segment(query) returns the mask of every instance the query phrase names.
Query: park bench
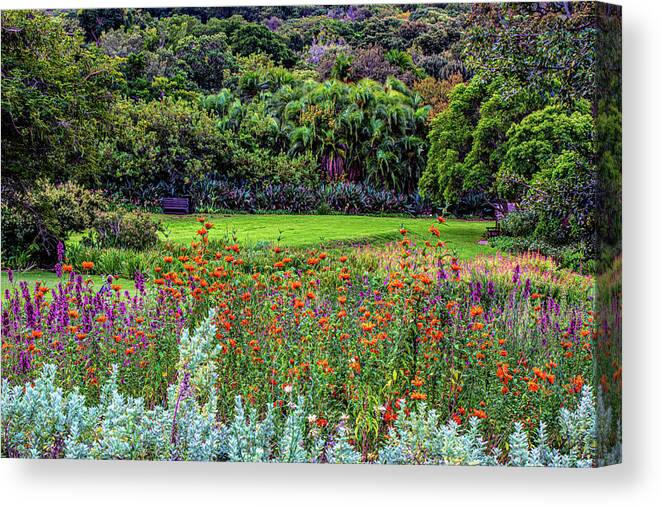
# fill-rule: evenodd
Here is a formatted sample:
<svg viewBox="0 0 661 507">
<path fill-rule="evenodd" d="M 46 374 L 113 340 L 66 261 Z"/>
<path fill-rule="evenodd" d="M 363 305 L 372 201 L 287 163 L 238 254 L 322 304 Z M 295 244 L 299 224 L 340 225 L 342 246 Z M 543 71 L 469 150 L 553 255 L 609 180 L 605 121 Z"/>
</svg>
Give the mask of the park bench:
<svg viewBox="0 0 661 507">
<path fill-rule="evenodd" d="M 495 226 L 486 228 L 486 237 L 489 238 L 496 237 L 502 234 L 500 223 L 509 213 L 516 210 L 516 203 L 506 203 L 506 206 L 495 206 Z"/>
<path fill-rule="evenodd" d="M 167 198 L 161 198 L 161 205 L 163 213 L 170 214 L 190 214 L 190 206 L 189 199 L 185 197 L 169 197 Z"/>
</svg>

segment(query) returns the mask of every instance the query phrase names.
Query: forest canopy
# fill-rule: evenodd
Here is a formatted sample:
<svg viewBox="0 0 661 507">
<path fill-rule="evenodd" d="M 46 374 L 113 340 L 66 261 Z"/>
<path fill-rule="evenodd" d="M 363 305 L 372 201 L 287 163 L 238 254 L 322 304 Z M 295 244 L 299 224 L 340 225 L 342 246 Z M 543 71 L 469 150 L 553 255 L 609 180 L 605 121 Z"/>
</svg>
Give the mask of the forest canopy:
<svg viewBox="0 0 661 507">
<path fill-rule="evenodd" d="M 586 260 L 594 255 L 590 234 L 594 224 L 584 205 L 597 199 L 593 172 L 595 17 L 591 4 L 564 3 L 468 4 L 134 9 L 63 11 L 6 11 L 2 13 L 2 95 L 3 239 L 18 240 L 12 226 L 37 181 L 58 185 L 66 182 L 103 193 L 115 202 L 150 209 L 164 196 L 189 195 L 200 209 L 292 209 L 291 199 L 277 199 L 295 186 L 304 212 L 343 203 L 343 211 L 417 213 L 442 210 L 460 216 L 490 216 L 506 202 L 515 202 L 519 211 L 506 224 L 508 248 L 535 248 L 556 256 Z M 329 197 L 312 198 L 321 186 Z M 34 225 L 40 238 L 43 225 Z"/>
</svg>

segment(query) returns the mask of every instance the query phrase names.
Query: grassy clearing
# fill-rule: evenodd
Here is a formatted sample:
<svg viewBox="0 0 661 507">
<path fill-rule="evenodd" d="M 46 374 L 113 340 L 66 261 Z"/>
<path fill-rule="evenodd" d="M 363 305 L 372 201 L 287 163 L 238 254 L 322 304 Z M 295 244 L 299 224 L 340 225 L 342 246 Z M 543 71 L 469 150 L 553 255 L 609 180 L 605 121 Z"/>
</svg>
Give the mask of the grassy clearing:
<svg viewBox="0 0 661 507">
<path fill-rule="evenodd" d="M 413 237 L 420 235 L 425 239 L 429 238 L 429 227 L 434 224 L 438 225 L 435 219 L 392 217 L 331 215 L 281 215 L 277 214 L 235 215 L 224 215 L 220 214 L 207 216 L 216 225 L 210 234 L 210 239 L 220 239 L 236 233 L 237 241 L 245 245 L 249 245 L 264 242 L 273 243 L 278 242 L 284 246 L 297 247 L 310 247 L 321 244 L 328 245 L 359 243 L 382 244 L 400 238 L 399 230 L 402 226 L 409 230 Z M 448 227 L 440 226 L 442 238 L 460 257 L 467 258 L 495 252 L 491 247 L 477 244 L 490 222 L 478 221 L 448 220 Z M 190 242 L 192 232 L 197 229 L 196 216 L 155 215 L 166 227 L 166 238 L 177 242 L 186 243 Z"/>
<path fill-rule="evenodd" d="M 31 287 L 38 281 L 48 287 L 55 287 L 62 279 L 58 278 L 54 272 L 38 269 L 26 271 L 14 271 L 14 286 L 23 280 Z M 132 294 L 136 293 L 134 281 L 120 278 L 115 282 L 121 285 L 123 289 L 127 290 Z M 92 287 L 100 289 L 104 282 L 105 278 L 101 276 L 91 275 L 85 276 L 85 280 L 91 280 Z M 0 286 L 3 291 L 12 286 L 9 282 L 7 272 L 2 271 L 0 278 Z M 66 276 L 62 278 L 66 281 Z"/>
<path fill-rule="evenodd" d="M 329 248 L 363 244 L 381 245 L 402 238 L 398 230 L 403 227 L 410 231 L 409 237 L 425 240 L 430 238 L 429 227 L 434 224 L 440 228 L 442 240 L 462 258 L 466 259 L 482 254 L 491 255 L 496 251 L 488 246 L 477 244 L 490 222 L 455 220 L 449 219 L 446 226 L 438 224 L 435 219 L 395 217 L 329 215 L 240 214 L 213 214 L 206 217 L 215 224 L 210 233 L 210 239 L 224 240 L 234 235 L 239 243 L 248 247 L 264 243 L 278 243 L 287 247 L 308 248 L 322 244 Z M 154 218 L 163 221 L 166 231 L 162 239 L 184 244 L 189 244 L 200 224 L 196 223 L 197 215 L 178 216 L 159 214 L 154 214 Z M 40 281 L 51 288 L 59 282 L 54 273 L 41 270 L 31 270 L 14 274 L 17 281 L 24 280 L 31 284 Z M 135 287 L 131 280 L 121 280 L 123 287 L 133 292 Z M 101 287 L 103 280 L 101 276 L 90 276 L 95 286 Z M 3 271 L 1 281 L 3 288 L 8 286 L 7 274 Z M 81 239 L 77 236 L 70 239 L 70 243 L 76 243 Z"/>
</svg>

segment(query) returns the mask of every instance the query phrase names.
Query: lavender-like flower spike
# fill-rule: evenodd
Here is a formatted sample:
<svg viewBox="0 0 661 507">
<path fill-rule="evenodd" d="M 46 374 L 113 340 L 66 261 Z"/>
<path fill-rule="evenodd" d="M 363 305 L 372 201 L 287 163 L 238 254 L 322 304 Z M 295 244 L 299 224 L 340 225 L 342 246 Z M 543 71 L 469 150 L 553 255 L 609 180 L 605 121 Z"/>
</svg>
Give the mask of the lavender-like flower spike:
<svg viewBox="0 0 661 507">
<path fill-rule="evenodd" d="M 134 280 L 136 289 L 143 295 L 145 294 L 145 281 L 144 277 L 141 272 L 137 270 L 134 275 Z"/>
</svg>

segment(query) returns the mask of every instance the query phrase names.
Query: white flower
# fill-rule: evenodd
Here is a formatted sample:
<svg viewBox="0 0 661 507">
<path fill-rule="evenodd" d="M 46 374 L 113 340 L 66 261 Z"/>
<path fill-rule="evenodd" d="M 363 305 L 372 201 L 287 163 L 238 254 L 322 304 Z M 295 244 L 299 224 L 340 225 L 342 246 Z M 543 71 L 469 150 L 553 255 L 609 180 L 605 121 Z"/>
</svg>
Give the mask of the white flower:
<svg viewBox="0 0 661 507">
<path fill-rule="evenodd" d="M 315 415 L 309 415 L 307 418 L 309 423 L 312 424 L 314 424 L 316 422 L 317 418 L 317 416 Z"/>
<path fill-rule="evenodd" d="M 288 384 L 286 384 L 283 388 L 286 394 L 287 393 L 291 393 L 293 390 L 293 386 Z"/>
</svg>

